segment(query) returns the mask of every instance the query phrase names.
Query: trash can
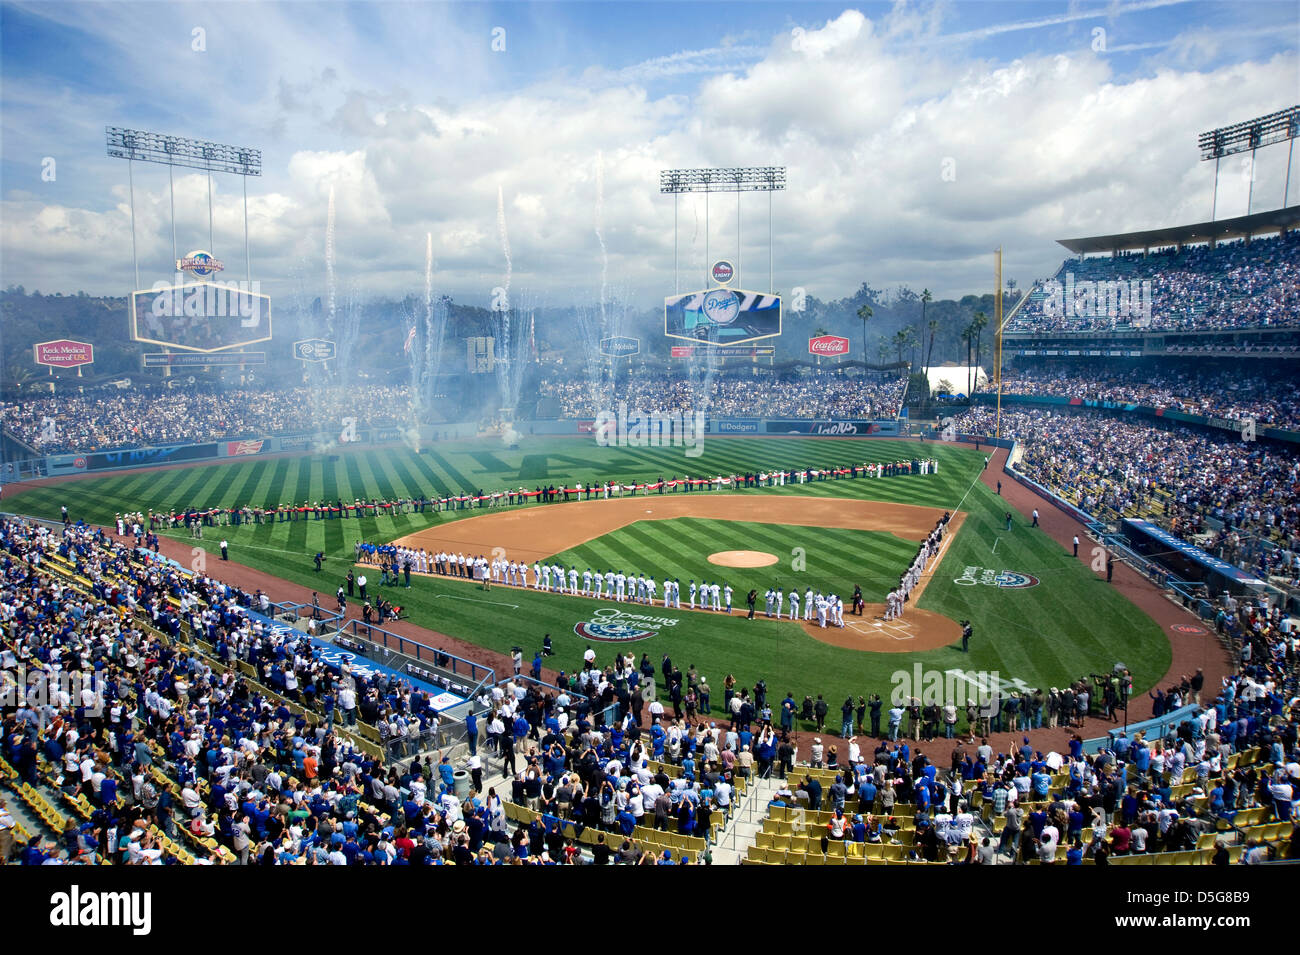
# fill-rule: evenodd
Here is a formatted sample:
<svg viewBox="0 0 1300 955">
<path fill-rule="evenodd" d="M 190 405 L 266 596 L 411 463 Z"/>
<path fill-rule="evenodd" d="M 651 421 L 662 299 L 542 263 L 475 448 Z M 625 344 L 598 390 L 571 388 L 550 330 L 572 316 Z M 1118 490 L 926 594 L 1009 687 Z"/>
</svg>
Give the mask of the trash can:
<svg viewBox="0 0 1300 955">
<path fill-rule="evenodd" d="M 462 801 L 468 800 L 471 780 L 468 771 L 462 769 L 454 770 L 453 777 L 453 789 L 456 797 Z"/>
</svg>

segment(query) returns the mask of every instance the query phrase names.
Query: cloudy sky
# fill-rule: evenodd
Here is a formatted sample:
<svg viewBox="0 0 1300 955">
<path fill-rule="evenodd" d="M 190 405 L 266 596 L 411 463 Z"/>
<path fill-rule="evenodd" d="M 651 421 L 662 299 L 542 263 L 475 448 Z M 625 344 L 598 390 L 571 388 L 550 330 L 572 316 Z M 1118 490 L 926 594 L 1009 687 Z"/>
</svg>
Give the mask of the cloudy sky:
<svg viewBox="0 0 1300 955">
<path fill-rule="evenodd" d="M 1060 264 L 1059 238 L 1208 220 L 1214 166 L 1198 161 L 1197 133 L 1293 105 L 1300 97 L 1300 8 L 1293 2 L 1135 2 L 708 3 L 375 3 L 21 3 L 0 5 L 0 285 L 124 295 L 133 285 L 126 162 L 105 156 L 106 124 L 261 148 L 266 174 L 249 182 L 252 273 L 273 296 L 324 289 L 328 195 L 336 194 L 336 268 L 341 285 L 394 296 L 423 289 L 427 233 L 432 235 L 436 286 L 462 301 L 487 303 L 508 272 L 497 212 L 502 197 L 513 290 L 549 306 L 593 299 L 602 283 L 647 307 L 673 288 L 673 200 L 657 191 L 664 168 L 779 164 L 788 167 L 788 191 L 775 197 L 775 286 L 831 299 L 852 293 L 858 285 L 930 287 L 939 297 L 989 289 L 994 247 L 1004 246 L 1006 275 L 1025 283 Z M 753 193 L 741 199 L 743 245 L 737 250 L 735 196 L 712 197 L 706 234 L 704 197 L 683 197 L 677 209 L 682 289 L 700 285 L 708 257 L 740 259 L 742 286 L 767 288 L 767 198 Z M 172 244 L 167 169 L 134 164 L 136 235 L 143 286 L 171 274 Z M 213 251 L 235 278 L 243 276 L 242 192 L 238 177 L 216 176 Z M 209 248 L 207 178 L 178 170 L 175 199 L 179 252 Z M 1261 153 L 1255 171 L 1254 211 L 1282 206 L 1287 149 L 1277 145 Z M 1219 216 L 1245 213 L 1250 172 L 1236 156 L 1220 170 Z"/>
</svg>

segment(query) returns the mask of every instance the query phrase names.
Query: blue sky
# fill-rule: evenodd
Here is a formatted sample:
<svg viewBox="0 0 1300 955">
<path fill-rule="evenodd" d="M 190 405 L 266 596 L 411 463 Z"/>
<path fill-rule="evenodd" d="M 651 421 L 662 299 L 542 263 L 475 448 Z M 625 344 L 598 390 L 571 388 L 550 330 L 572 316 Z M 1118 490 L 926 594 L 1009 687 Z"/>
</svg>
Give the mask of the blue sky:
<svg viewBox="0 0 1300 955">
<path fill-rule="evenodd" d="M 361 291 L 399 295 L 422 286 L 426 233 L 433 236 L 439 287 L 464 300 L 486 299 L 506 270 L 496 214 L 499 190 L 509 232 L 514 286 L 551 305 L 591 297 L 603 261 L 595 226 L 603 226 L 610 283 L 637 304 L 649 305 L 672 284 L 672 203 L 657 193 L 657 170 L 673 166 L 785 164 L 790 190 L 777 200 L 776 285 L 834 299 L 860 284 L 928 286 L 943 296 L 988 285 L 988 251 L 1002 244 L 1009 274 L 1025 282 L 1060 263 L 1055 238 L 1208 219 L 1211 172 L 1195 154 L 1197 132 L 1291 105 L 1300 97 L 1300 16 L 1295 2 L 974 2 L 869 4 L 781 3 L 36 3 L 0 5 L 0 283 L 52 290 L 122 293 L 131 285 L 125 163 L 104 156 L 103 126 L 111 124 L 260 147 L 267 175 L 250 183 L 254 273 L 273 294 L 320 289 L 328 192 L 336 193 L 338 274 Z M 167 274 L 171 251 L 165 170 L 136 166 L 136 215 L 144 284 Z M 200 174 L 176 178 L 181 252 L 207 245 L 207 183 Z M 216 181 L 216 255 L 243 258 L 239 182 L 224 176 Z M 1255 166 L 1255 210 L 1280 206 L 1286 149 L 1274 147 Z M 702 200 L 682 201 L 682 255 L 696 273 L 704 267 Z M 714 198 L 710 218 L 710 255 L 735 248 L 735 199 Z M 1250 171 L 1233 164 L 1220 180 L 1220 215 L 1242 214 Z M 740 254 L 766 259 L 766 230 L 745 230 Z M 756 199 L 741 211 L 758 225 L 767 211 Z"/>
</svg>

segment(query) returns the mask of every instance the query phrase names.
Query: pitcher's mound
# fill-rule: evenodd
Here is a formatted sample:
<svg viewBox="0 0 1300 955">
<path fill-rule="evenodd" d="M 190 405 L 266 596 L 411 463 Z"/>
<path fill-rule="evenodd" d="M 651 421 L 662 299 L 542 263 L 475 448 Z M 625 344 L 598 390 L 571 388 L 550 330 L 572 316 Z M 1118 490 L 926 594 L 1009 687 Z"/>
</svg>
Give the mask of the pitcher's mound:
<svg viewBox="0 0 1300 955">
<path fill-rule="evenodd" d="M 779 558 L 771 553 L 743 550 L 741 551 L 729 551 L 713 553 L 707 558 L 709 562 L 716 565 L 742 568 L 761 567 L 777 563 Z"/>
</svg>

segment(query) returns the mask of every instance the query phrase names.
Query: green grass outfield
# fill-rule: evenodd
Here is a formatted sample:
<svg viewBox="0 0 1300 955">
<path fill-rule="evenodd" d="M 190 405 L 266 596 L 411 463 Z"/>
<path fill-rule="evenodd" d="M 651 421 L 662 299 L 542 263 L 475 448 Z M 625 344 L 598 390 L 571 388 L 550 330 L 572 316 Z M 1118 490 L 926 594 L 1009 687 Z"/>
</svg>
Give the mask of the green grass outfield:
<svg viewBox="0 0 1300 955">
<path fill-rule="evenodd" d="M 1165 675 L 1171 659 L 1168 641 L 1156 624 L 1022 518 L 1009 533 L 1004 524 L 1005 502 L 976 480 L 985 455 L 972 450 L 902 441 L 787 437 L 705 439 L 703 456 L 688 459 L 681 448 L 600 448 L 589 438 L 526 438 L 519 451 L 506 451 L 496 442 L 445 443 L 419 454 L 400 448 L 343 451 L 334 462 L 309 455 L 103 476 L 7 494 L 8 510 L 53 518 L 66 503 L 73 518 L 108 524 L 119 511 L 380 497 L 618 478 L 624 480 L 898 460 L 922 453 L 940 460 L 938 475 L 842 480 L 741 492 L 760 499 L 802 495 L 867 499 L 964 509 L 969 516 L 918 605 L 956 619 L 970 618 L 976 630 L 969 655 L 954 646 L 922 653 L 876 654 L 840 649 L 811 639 L 798 626 L 655 608 L 654 615 L 678 620 L 642 642 L 597 647 L 603 660 L 618 647 L 697 666 L 721 697 L 722 676 L 731 671 L 746 686 L 764 676 L 772 693 L 825 694 L 834 715 L 846 694 L 890 693 L 893 672 L 924 668 L 990 671 L 1032 686 L 1057 685 L 1123 661 L 1143 691 Z M 632 524 L 559 556 L 568 565 L 621 556 L 661 580 L 665 561 L 678 560 L 682 580 L 708 572 L 704 558 L 713 551 L 752 548 L 776 553 L 782 562 L 760 571 L 735 571 L 735 579 L 766 583 L 765 571 L 792 573 L 793 548 L 803 548 L 808 578 L 821 573 L 847 597 L 858 579 L 867 594 L 879 594 L 880 574 L 895 580 L 912 549 L 888 534 L 780 526 L 780 509 L 756 506 L 753 525 L 689 519 Z M 575 623 L 592 619 L 596 601 L 495 587 L 487 594 L 466 583 L 413 578 L 413 587 L 394 597 L 418 623 L 500 652 L 519 644 L 530 653 L 550 631 L 558 655 L 549 664 L 572 671 L 586 644 L 574 632 Z M 435 523 L 480 513 L 472 511 L 226 528 L 232 559 L 331 595 L 350 565 L 355 539 L 392 540 Z M 953 583 L 967 566 L 1032 574 L 1041 583 L 1025 590 Z M 329 557 L 324 574 L 314 574 L 310 556 L 320 549 Z M 202 546 L 214 550 L 220 537 L 210 531 Z M 745 593 L 734 581 L 737 606 Z"/>
</svg>

